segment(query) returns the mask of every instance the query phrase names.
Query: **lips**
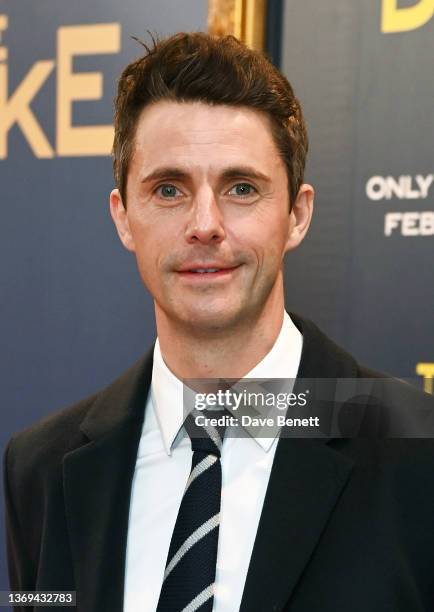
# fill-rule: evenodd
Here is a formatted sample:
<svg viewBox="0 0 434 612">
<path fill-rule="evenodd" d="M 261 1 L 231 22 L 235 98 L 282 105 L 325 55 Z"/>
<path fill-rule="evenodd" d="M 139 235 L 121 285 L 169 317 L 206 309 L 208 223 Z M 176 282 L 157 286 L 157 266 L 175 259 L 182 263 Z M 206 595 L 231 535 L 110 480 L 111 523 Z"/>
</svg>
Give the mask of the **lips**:
<svg viewBox="0 0 434 612">
<path fill-rule="evenodd" d="M 229 277 L 235 270 L 239 268 L 239 265 L 232 266 L 222 265 L 206 265 L 202 264 L 198 265 L 192 264 L 187 264 L 177 271 L 180 276 L 185 278 L 208 279 Z"/>
<path fill-rule="evenodd" d="M 215 268 L 211 269 L 196 269 L 188 270 L 188 272 L 192 273 L 207 274 L 211 273 L 215 273 L 228 269 L 220 268 Z"/>
<path fill-rule="evenodd" d="M 220 272 L 229 271 L 235 269 L 238 265 L 233 266 L 229 266 L 225 264 L 214 263 L 210 264 L 200 263 L 187 263 L 180 268 L 177 272 L 184 273 L 212 274 Z"/>
</svg>

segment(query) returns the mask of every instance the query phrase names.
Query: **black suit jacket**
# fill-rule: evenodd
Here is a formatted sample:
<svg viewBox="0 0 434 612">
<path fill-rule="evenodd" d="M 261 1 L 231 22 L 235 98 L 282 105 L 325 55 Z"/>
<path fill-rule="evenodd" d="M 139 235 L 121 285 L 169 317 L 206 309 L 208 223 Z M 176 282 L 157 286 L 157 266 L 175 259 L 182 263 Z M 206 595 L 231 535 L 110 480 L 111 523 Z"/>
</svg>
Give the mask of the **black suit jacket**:
<svg viewBox="0 0 434 612">
<path fill-rule="evenodd" d="M 315 439 L 279 439 L 243 594 L 240 612 L 367 612 L 434 612 L 434 445 L 431 439 L 384 439 L 373 437 L 338 439 L 326 435 Z M 10 439 L 4 458 L 8 556 L 11 590 L 76 590 L 78 612 L 122 612 L 123 591 L 130 494 L 146 398 L 151 379 L 152 351 L 102 392 L 46 418 Z M 313 323 L 292 315 L 304 338 L 299 377 L 348 378 L 379 375 L 360 367 L 353 358 L 328 339 Z M 419 401 L 423 394 L 396 380 L 393 391 L 407 410 L 411 410 L 414 397 Z"/>
</svg>

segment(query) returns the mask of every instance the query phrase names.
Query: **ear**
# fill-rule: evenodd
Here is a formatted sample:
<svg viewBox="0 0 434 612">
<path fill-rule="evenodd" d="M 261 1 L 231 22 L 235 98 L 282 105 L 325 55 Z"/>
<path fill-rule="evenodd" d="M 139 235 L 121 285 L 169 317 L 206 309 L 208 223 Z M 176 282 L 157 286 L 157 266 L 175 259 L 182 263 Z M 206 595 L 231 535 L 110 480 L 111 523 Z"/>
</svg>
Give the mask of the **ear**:
<svg viewBox="0 0 434 612">
<path fill-rule="evenodd" d="M 292 207 L 290 215 L 290 221 L 288 234 L 288 238 L 285 251 L 293 250 L 302 242 L 308 230 L 312 218 L 313 210 L 314 190 L 312 186 L 308 184 L 302 184 Z"/>
<path fill-rule="evenodd" d="M 135 250 L 135 246 L 130 227 L 126 209 L 124 207 L 120 193 L 118 189 L 114 189 L 110 194 L 110 209 L 111 215 L 121 241 L 127 250 L 134 252 Z"/>
</svg>

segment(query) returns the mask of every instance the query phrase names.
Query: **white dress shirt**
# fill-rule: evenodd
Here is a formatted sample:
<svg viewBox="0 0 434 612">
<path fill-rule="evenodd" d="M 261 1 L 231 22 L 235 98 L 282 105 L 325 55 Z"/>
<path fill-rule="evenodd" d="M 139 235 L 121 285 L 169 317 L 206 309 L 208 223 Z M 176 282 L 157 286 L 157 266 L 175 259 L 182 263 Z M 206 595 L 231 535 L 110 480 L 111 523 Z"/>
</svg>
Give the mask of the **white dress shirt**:
<svg viewBox="0 0 434 612">
<path fill-rule="evenodd" d="M 163 360 L 157 338 L 155 343 L 151 390 L 148 396 L 132 486 L 126 557 L 124 612 L 155 612 L 159 597 L 171 538 L 180 504 L 191 467 L 192 452 L 190 440 L 183 430 L 183 384 L 168 368 Z M 234 612 L 239 610 L 252 551 L 277 444 L 276 438 L 226 437 L 223 444 L 221 460 L 222 470 L 222 487 L 214 612 Z M 262 360 L 247 374 L 245 378 L 296 378 L 302 350 L 302 336 L 285 311 L 281 330 L 272 348 Z"/>
</svg>

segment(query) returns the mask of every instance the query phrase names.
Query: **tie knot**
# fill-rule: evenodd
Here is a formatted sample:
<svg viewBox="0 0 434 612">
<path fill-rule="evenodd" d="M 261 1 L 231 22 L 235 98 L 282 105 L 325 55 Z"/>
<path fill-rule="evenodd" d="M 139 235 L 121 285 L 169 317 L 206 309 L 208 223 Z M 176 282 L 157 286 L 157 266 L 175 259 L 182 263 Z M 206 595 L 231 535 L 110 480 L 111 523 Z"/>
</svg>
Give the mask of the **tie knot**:
<svg viewBox="0 0 434 612">
<path fill-rule="evenodd" d="M 184 424 L 188 435 L 190 437 L 192 450 L 221 457 L 221 450 L 226 429 L 228 413 L 224 410 L 215 411 L 209 410 L 203 410 L 201 411 L 195 410 L 187 416 Z"/>
</svg>

